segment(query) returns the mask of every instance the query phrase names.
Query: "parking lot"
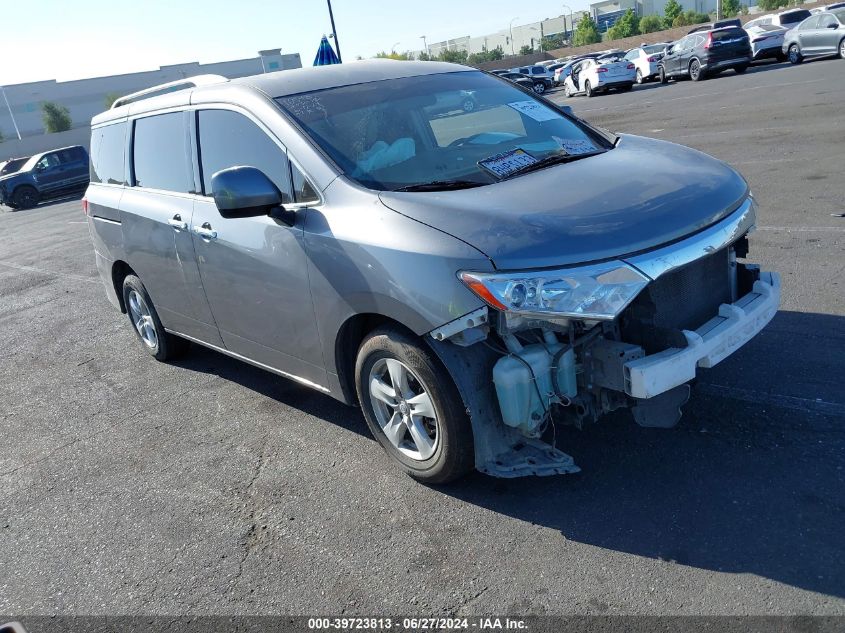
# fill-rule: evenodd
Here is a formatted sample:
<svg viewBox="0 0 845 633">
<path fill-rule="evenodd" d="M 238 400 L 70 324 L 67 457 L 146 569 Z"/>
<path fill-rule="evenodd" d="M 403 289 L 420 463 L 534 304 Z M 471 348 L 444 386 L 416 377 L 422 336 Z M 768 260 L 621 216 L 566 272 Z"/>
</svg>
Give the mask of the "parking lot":
<svg viewBox="0 0 845 633">
<path fill-rule="evenodd" d="M 0 210 L 0 412 L 4 441 L 0 456 L 0 614 L 413 614 L 845 614 L 845 360 L 845 191 L 842 178 L 845 135 L 845 62 L 831 59 L 797 66 L 769 65 L 699 83 L 645 84 L 628 93 L 566 99 L 559 90 L 549 96 L 607 129 L 676 141 L 719 157 L 742 171 L 761 204 L 749 259 L 783 275 L 782 310 L 762 334 L 716 369 L 703 372 L 677 429 L 639 429 L 626 411 L 583 430 L 557 428 L 556 444 L 576 459 L 580 475 L 499 481 L 476 473 L 452 487 L 432 488 L 415 483 L 389 464 L 357 409 L 201 347 L 173 365 L 156 363 L 141 349 L 124 317 L 107 303 L 96 269 L 87 229 L 78 199 L 47 203 L 29 211 Z"/>
</svg>

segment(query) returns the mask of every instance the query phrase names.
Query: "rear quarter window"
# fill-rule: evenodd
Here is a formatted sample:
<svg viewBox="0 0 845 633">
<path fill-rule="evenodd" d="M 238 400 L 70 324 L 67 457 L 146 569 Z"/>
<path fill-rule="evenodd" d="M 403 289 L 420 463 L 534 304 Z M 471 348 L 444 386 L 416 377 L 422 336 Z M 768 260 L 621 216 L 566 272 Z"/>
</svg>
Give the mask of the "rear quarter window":
<svg viewBox="0 0 845 633">
<path fill-rule="evenodd" d="M 134 186 L 189 194 L 193 189 L 193 177 L 188 159 L 188 138 L 184 112 L 174 112 L 137 119 L 134 124 L 133 155 Z"/>
<path fill-rule="evenodd" d="M 96 183 L 119 184 L 125 184 L 125 146 L 126 122 L 121 122 L 92 130 L 90 162 L 90 181 Z"/>
<path fill-rule="evenodd" d="M 810 12 L 806 10 L 801 11 L 797 11 L 780 16 L 780 24 L 792 24 L 800 22 L 811 16 Z"/>
</svg>

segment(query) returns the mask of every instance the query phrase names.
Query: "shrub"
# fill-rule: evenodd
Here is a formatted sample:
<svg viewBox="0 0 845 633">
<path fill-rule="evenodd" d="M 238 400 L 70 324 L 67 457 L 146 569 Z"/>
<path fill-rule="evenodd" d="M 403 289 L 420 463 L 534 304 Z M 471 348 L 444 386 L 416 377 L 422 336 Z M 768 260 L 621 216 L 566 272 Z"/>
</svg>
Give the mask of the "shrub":
<svg viewBox="0 0 845 633">
<path fill-rule="evenodd" d="M 664 28 L 670 28 L 675 26 L 674 22 L 677 17 L 682 15 L 683 9 L 677 0 L 668 0 L 664 8 Z"/>
<path fill-rule="evenodd" d="M 68 108 L 55 102 L 46 101 L 41 104 L 42 118 L 47 133 L 55 133 L 69 130 L 72 126 L 72 120 Z"/>
<path fill-rule="evenodd" d="M 663 30 L 664 26 L 663 21 L 660 16 L 654 15 L 648 15 L 641 18 L 639 25 L 639 31 L 643 34 Z"/>
</svg>

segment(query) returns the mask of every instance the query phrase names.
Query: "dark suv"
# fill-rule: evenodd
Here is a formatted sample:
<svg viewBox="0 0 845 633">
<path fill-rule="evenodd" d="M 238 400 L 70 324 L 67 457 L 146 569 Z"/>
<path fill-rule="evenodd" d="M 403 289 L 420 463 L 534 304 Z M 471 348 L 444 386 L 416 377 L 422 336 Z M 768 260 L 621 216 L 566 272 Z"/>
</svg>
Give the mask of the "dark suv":
<svg viewBox="0 0 845 633">
<path fill-rule="evenodd" d="M 667 83 L 669 79 L 688 75 L 693 81 L 699 81 L 727 69 L 733 69 L 738 73 L 744 73 L 752 60 L 752 51 L 748 34 L 742 28 L 730 27 L 689 34 L 667 49 L 667 53 L 661 61 L 658 72 L 661 83 Z"/>
<path fill-rule="evenodd" d="M 39 201 L 75 191 L 82 191 L 88 186 L 89 180 L 88 154 L 82 146 L 71 146 L 32 155 L 17 172 L 0 178 L 0 202 L 12 208 L 23 209 L 34 207 Z"/>
</svg>

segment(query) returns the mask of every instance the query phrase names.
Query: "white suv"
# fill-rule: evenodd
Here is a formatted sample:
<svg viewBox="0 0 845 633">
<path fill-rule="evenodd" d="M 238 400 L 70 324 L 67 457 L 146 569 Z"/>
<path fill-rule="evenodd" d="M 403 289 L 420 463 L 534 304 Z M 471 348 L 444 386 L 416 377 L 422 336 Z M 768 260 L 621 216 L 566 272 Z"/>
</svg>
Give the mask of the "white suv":
<svg viewBox="0 0 845 633">
<path fill-rule="evenodd" d="M 624 59 L 634 64 L 636 68 L 636 83 L 641 84 L 650 79 L 658 77 L 659 63 L 665 53 L 665 49 L 671 43 L 659 43 L 651 45 L 644 45 L 640 47 L 632 49 L 625 55 Z"/>
<path fill-rule="evenodd" d="M 789 31 L 807 18 L 811 16 L 811 12 L 806 9 L 792 9 L 776 14 L 768 14 L 747 22 L 743 27 L 746 31 L 751 27 L 763 24 L 771 24 L 780 26 Z"/>
</svg>

